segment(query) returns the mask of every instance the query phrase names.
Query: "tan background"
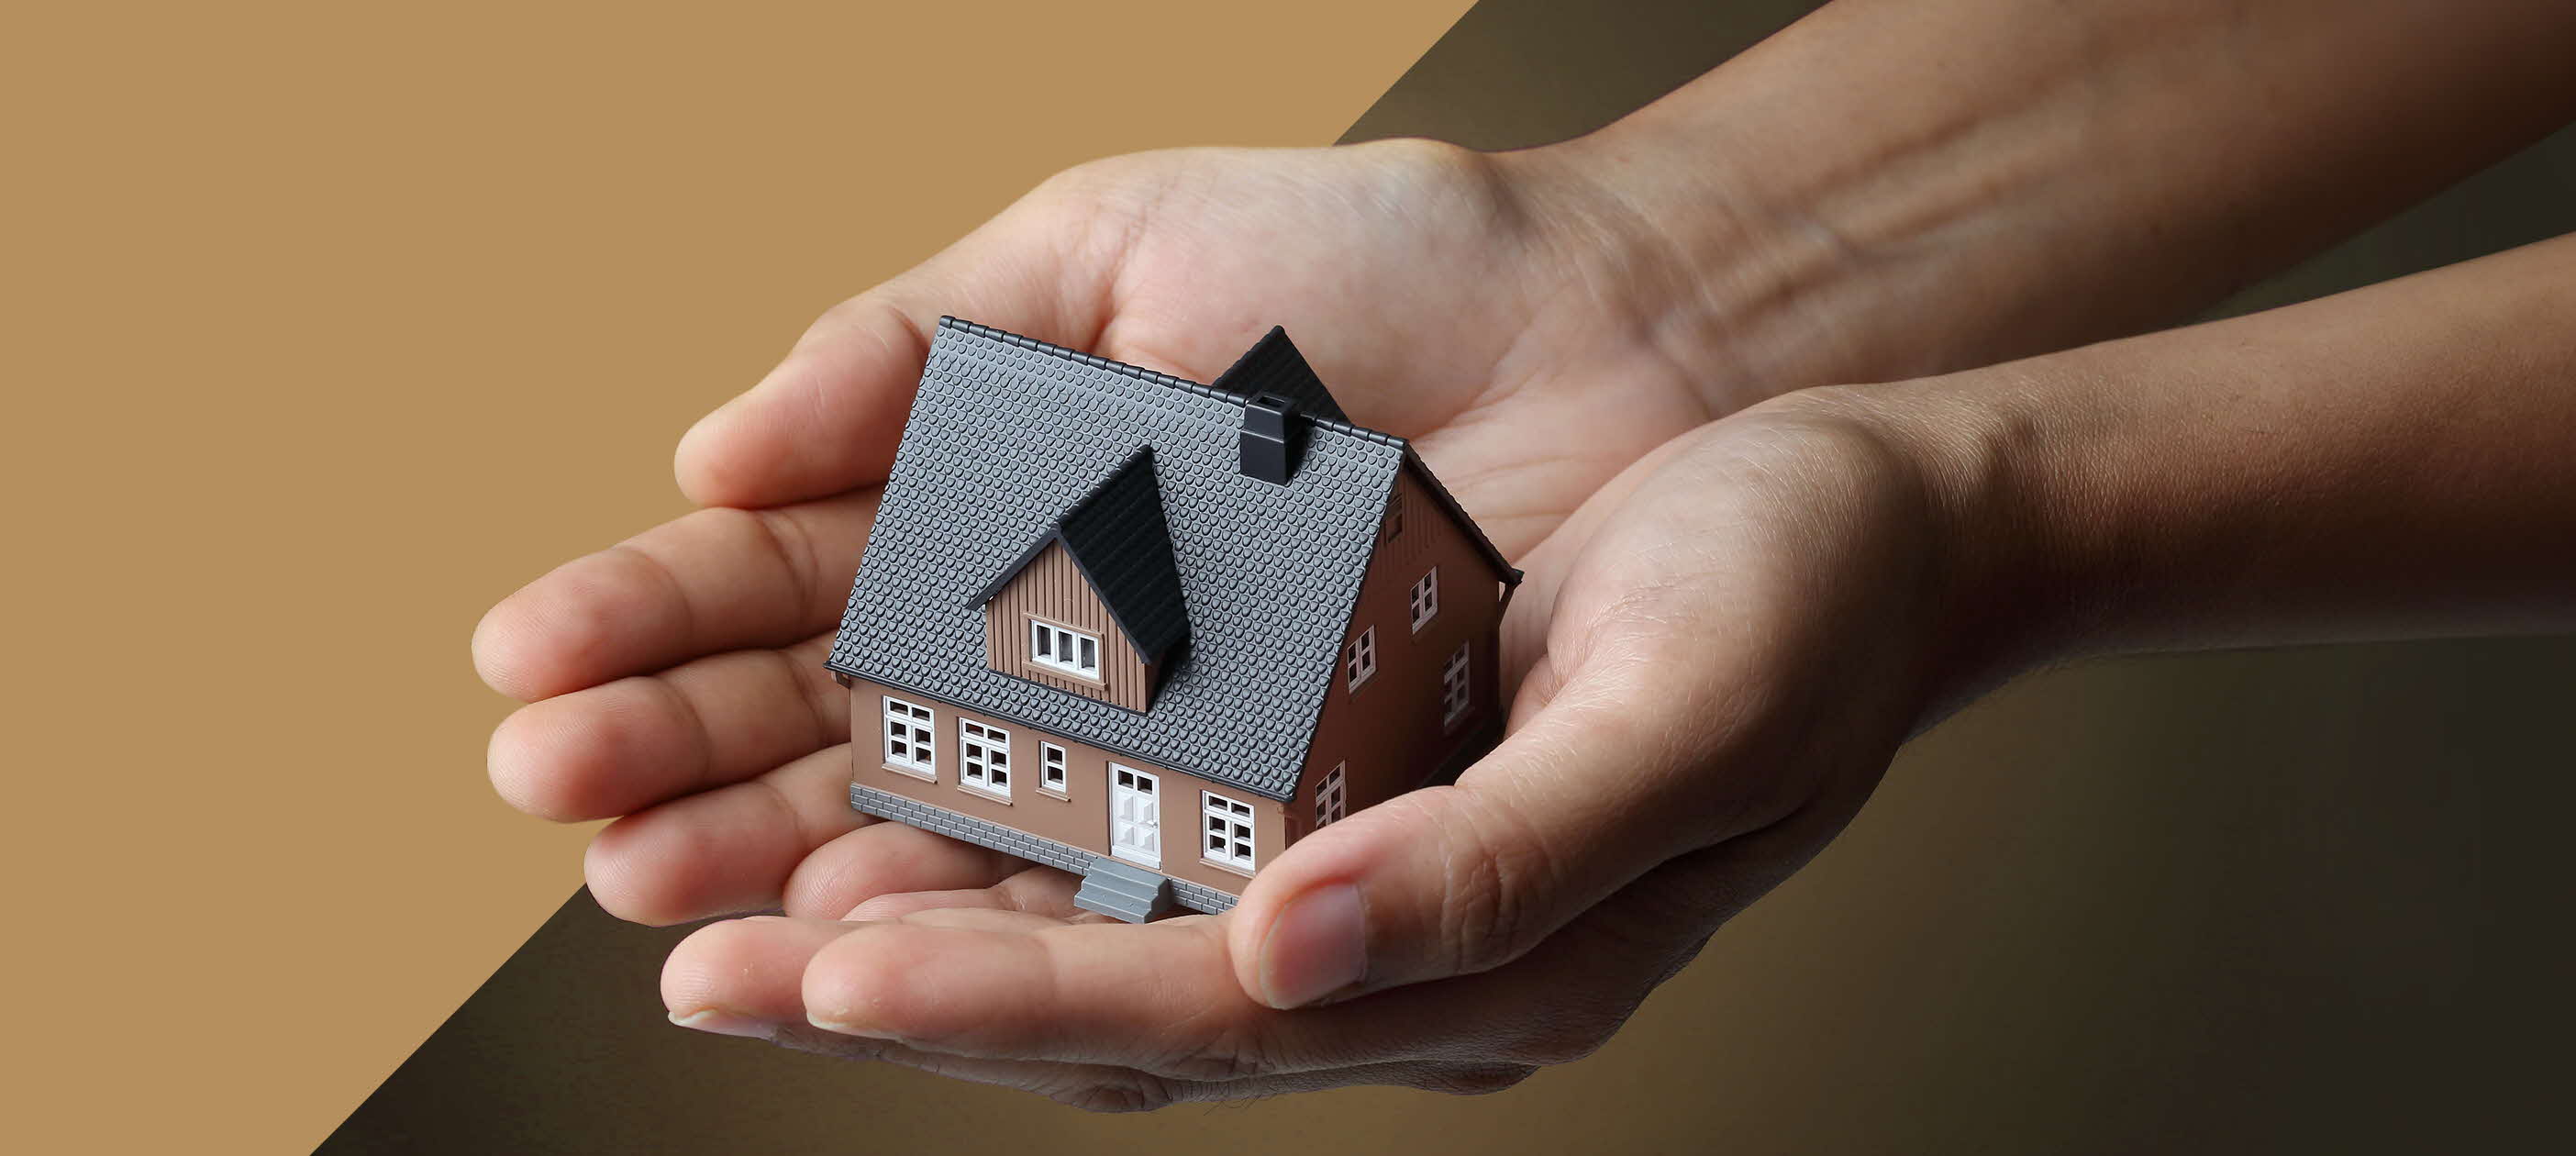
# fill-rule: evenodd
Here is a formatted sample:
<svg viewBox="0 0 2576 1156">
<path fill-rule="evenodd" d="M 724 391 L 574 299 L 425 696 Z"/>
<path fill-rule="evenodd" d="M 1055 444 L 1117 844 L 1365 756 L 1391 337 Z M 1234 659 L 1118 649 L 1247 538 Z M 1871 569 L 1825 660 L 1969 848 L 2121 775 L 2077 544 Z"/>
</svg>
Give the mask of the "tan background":
<svg viewBox="0 0 2576 1156">
<path fill-rule="evenodd" d="M 493 5 L 400 22 L 328 9 L 78 15 L 78 28 L 20 20 L 0 49 L 10 150 L 6 458 L 12 490 L 11 828 L 13 1048 L 38 1061 L 31 1146 L 291 1149 L 319 1137 L 571 887 L 579 834 L 509 817 L 481 786 L 480 740 L 502 707 L 465 673 L 463 633 L 482 604 L 540 566 L 672 511 L 663 456 L 686 420 L 755 373 L 815 308 L 928 249 L 1062 162 L 1138 144 L 1329 139 L 1455 11 L 1351 4 L 1274 12 L 1118 3 L 1031 24 L 736 7 L 696 25 L 610 8 L 540 18 Z M 1370 1090 L 1130 1118 L 1085 1117 L 1021 1095 L 692 1035 L 660 1023 L 651 977 L 672 934 L 618 926 L 577 895 L 411 1060 L 342 1134 L 346 1150 L 1280 1152 L 2486 1150 L 2561 1124 L 2565 863 L 2576 639 L 2336 648 L 2109 663 L 2020 683 L 1910 748 L 1867 814 L 1816 866 L 1730 928 L 1601 1055 L 1479 1101 Z M 1797 3 L 1485 1 L 1359 123 L 1359 135 L 1422 130 L 1487 146 L 1550 139 L 1604 120 L 1794 14 Z M 2566 134 L 2245 299 L 2300 297 L 2576 227 L 2576 137 Z M 1265 55 L 1214 53 L 1254 25 Z"/>
<path fill-rule="evenodd" d="M 756 377 L 815 313 L 959 234 L 1054 169 L 1098 155 L 1173 144 L 1329 142 L 1457 17 L 1467 0 L 1321 0 L 1279 10 L 1185 0 L 1107 3 L 60 5 L 14 9 L 0 29 L 0 117 L 6 117 L 0 360 L 9 508 L 7 709 L 10 1048 L 42 1063 L 12 1088 L 14 1131 L 110 1151 L 185 1139 L 184 1150 L 289 1151 L 320 1140 L 578 884 L 581 833 L 510 814 L 484 785 L 483 742 L 505 705 L 472 678 L 464 642 L 482 608 L 546 566 L 679 511 L 667 454 L 690 420 Z"/>
</svg>

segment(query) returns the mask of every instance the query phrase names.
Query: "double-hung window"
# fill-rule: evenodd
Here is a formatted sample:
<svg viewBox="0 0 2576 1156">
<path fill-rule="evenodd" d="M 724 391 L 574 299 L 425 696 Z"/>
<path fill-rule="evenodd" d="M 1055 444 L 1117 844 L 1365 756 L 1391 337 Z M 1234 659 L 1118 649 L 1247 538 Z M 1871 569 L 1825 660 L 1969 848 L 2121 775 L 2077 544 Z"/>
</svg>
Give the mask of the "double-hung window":
<svg viewBox="0 0 2576 1156">
<path fill-rule="evenodd" d="M 1438 569 L 1434 567 L 1410 588 L 1408 600 L 1412 632 L 1417 633 L 1432 621 L 1438 612 Z"/>
<path fill-rule="evenodd" d="M 1346 662 L 1348 688 L 1354 692 L 1372 676 L 1377 668 L 1377 654 L 1373 627 L 1364 629 L 1349 645 Z"/>
<path fill-rule="evenodd" d="M 959 782 L 961 787 L 1007 801 L 1010 797 L 1009 732 L 966 719 L 959 719 L 960 769 Z"/>
<path fill-rule="evenodd" d="M 1255 869 L 1253 811 L 1248 805 L 1211 792 L 1202 792 L 1204 825 L 1203 838 L 1203 858 L 1210 862 L 1249 871 Z"/>
<path fill-rule="evenodd" d="M 1468 646 L 1463 643 L 1446 661 L 1441 674 L 1444 728 L 1456 724 L 1468 711 L 1470 704 L 1470 688 Z"/>
<path fill-rule="evenodd" d="M 935 747 L 933 735 L 934 716 L 931 710 L 889 696 L 884 698 L 884 762 L 887 767 L 935 781 Z"/>
<path fill-rule="evenodd" d="M 1086 679 L 1099 679 L 1099 638 L 1031 619 L 1031 659 L 1038 665 Z"/>
</svg>

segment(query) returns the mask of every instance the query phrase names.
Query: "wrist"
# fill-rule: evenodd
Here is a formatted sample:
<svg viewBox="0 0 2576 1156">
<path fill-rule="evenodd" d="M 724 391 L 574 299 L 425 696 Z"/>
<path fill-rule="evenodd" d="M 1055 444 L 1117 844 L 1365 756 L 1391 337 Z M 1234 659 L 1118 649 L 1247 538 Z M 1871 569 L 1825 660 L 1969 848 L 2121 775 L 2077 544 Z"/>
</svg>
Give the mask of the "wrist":
<svg viewBox="0 0 2576 1156">
<path fill-rule="evenodd" d="M 1809 389 L 1776 402 L 1827 411 L 1865 431 L 1898 464 L 1925 524 L 1920 639 L 1927 724 L 2022 673 L 2084 653 L 2093 630 L 2093 597 L 2078 535 L 2067 533 L 2049 466 L 2055 454 L 2036 442 L 2038 425 L 2022 410 L 2028 398 L 2044 392 L 2047 361 L 2017 363 L 2011 371 L 1979 370 L 1916 382 Z"/>
</svg>

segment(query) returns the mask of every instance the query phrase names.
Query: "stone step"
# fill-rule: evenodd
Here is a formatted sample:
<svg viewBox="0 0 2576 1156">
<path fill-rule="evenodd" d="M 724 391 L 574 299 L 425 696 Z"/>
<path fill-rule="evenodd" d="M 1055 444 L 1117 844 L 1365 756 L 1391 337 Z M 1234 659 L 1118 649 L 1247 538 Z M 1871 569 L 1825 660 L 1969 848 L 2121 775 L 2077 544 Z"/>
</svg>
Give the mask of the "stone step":
<svg viewBox="0 0 2576 1156">
<path fill-rule="evenodd" d="M 1084 874 L 1083 882 L 1074 899 L 1076 906 L 1131 922 L 1145 922 L 1169 909 L 1172 904 L 1169 880 L 1160 874 L 1107 856 L 1095 859 Z"/>
</svg>

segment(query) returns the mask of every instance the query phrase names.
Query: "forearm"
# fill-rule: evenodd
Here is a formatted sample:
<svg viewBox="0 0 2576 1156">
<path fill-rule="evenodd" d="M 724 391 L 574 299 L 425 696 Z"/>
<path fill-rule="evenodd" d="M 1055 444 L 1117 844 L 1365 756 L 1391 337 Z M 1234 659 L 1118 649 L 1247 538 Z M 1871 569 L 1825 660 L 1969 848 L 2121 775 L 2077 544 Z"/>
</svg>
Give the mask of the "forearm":
<svg viewBox="0 0 2576 1156">
<path fill-rule="evenodd" d="M 1976 685 L 2038 661 L 2106 651 L 2576 628 L 2576 236 L 2284 309 L 1854 395 L 1921 453 L 1955 546 L 1952 661 Z"/>
<path fill-rule="evenodd" d="M 1819 372 L 1844 380 L 1886 380 L 1965 368 L 2165 325 L 2509 152 L 2576 114 L 2576 6 L 2553 0 L 2452 4 L 2415 0 L 1840 0 L 1609 130 L 1522 158 L 1579 172 L 1602 189 L 1587 236 L 1616 255 L 1613 272 L 1669 299 L 1654 338 L 1716 380 L 1775 390 L 1810 383 Z"/>
</svg>

